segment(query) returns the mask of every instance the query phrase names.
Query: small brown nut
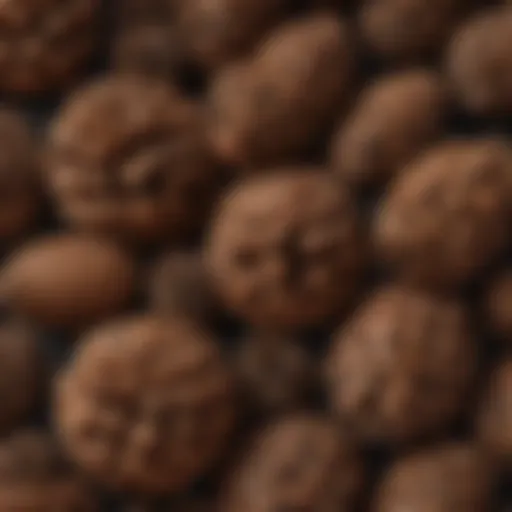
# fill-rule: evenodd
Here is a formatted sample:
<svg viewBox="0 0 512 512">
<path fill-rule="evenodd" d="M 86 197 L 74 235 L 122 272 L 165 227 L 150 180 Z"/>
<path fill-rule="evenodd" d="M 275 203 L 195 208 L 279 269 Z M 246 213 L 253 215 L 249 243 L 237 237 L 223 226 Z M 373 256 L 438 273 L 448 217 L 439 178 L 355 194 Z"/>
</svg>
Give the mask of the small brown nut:
<svg viewBox="0 0 512 512">
<path fill-rule="evenodd" d="M 458 20 L 460 11 L 465 2 L 461 0 L 363 0 L 359 16 L 359 25 L 363 40 L 371 51 L 380 57 L 388 61 L 413 62 L 441 48 L 453 27 Z"/>
<path fill-rule="evenodd" d="M 343 123 L 334 137 L 331 150 L 331 167 L 347 182 L 356 186 L 379 184 L 386 181 L 395 174 L 440 133 L 445 111 L 445 93 L 441 78 L 435 73 L 426 69 L 414 69 L 393 73 L 378 80 L 364 89 L 350 115 Z"/>
<path fill-rule="evenodd" d="M 0 287 L 3 299 L 11 310 L 39 323 L 53 327 L 82 327 L 119 311 L 130 297 L 132 291 L 135 271 L 134 264 L 130 257 L 115 245 L 107 241 L 81 235 L 48 235 L 29 242 L 11 256 L 0 273 Z"/>
<path fill-rule="evenodd" d="M 362 465 L 354 446 L 333 422 L 325 417 L 302 413 L 285 417 L 272 422 L 258 437 L 238 466 L 234 467 L 233 476 L 228 482 L 221 504 L 220 510 L 227 512 L 273 512 L 279 510 L 312 510 L 316 512 L 351 511 L 362 484 Z"/>
<path fill-rule="evenodd" d="M 512 360 L 508 359 L 499 365 L 495 370 L 491 376 L 490 381 L 484 393 L 478 417 L 478 424 L 479 436 L 491 456 L 495 457 L 509 466 L 512 466 Z"/>
<path fill-rule="evenodd" d="M 50 134 L 47 174 L 48 182 L 61 216 L 76 228 L 105 232 L 138 241 L 168 240 L 200 227 L 204 221 L 216 193 L 219 180 L 219 170 L 212 158 L 201 133 L 201 118 L 198 106 L 183 98 L 175 91 L 163 83 L 148 78 L 118 75 L 111 76 L 95 81 L 73 95 L 64 106 L 56 120 Z"/>
<path fill-rule="evenodd" d="M 485 313 L 491 329 L 501 340 L 507 344 L 512 344 L 512 269 L 507 269 L 492 280 L 488 288 L 487 293 L 485 307 Z"/>
<path fill-rule="evenodd" d="M 156 263 L 152 269 L 149 279 L 149 300 L 151 308 L 156 312 L 175 315 L 180 314 L 204 325 L 210 324 L 218 311 L 217 301 L 211 289 L 209 280 L 201 253 L 186 251 L 174 251 L 163 255 Z"/>
<path fill-rule="evenodd" d="M 16 322 L 8 321 L 0 327 L 0 401 L 1 405 L 0 428 L 3 432 L 20 422 L 31 412 L 41 396 L 41 386 L 44 374 L 44 365 L 35 334 L 25 326 Z"/>
<path fill-rule="evenodd" d="M 70 0 L 63 2 L 59 0 L 36 1 L 32 0 L 3 0 L 0 9 L 0 25 L 2 29 L 0 39 L 0 90 L 9 93 L 41 93 L 61 89 L 77 79 L 80 75 L 83 67 L 95 46 L 98 30 L 97 22 L 100 4 L 99 0 Z"/>
<path fill-rule="evenodd" d="M 391 285 L 377 290 L 356 312 L 354 316 L 335 336 L 326 364 L 328 391 L 332 409 L 358 433 L 362 440 L 370 443 L 395 445 L 406 443 L 435 434 L 451 423 L 461 411 L 474 376 L 476 356 L 465 311 L 457 302 Z"/>
<path fill-rule="evenodd" d="M 334 178 L 321 169 L 280 169 L 267 175 L 248 178 L 231 189 L 219 206 L 207 241 L 206 260 L 216 290 L 233 311 L 257 326 L 269 329 L 295 329 L 319 323 L 340 312 L 352 298 L 359 282 L 363 253 L 357 211 L 347 190 L 338 184 Z"/>
<path fill-rule="evenodd" d="M 183 319 L 141 316 L 122 319 L 105 324 L 85 335 L 75 356 L 57 379 L 55 399 L 55 416 L 63 444 L 73 460 L 100 482 L 111 488 L 151 494 L 170 493 L 184 489 L 213 464 L 222 452 L 229 438 L 234 418 L 234 402 L 231 379 L 215 343 L 204 331 Z"/>
<path fill-rule="evenodd" d="M 445 141 L 411 162 L 397 178 L 382 201 L 375 223 L 375 237 L 377 253 L 406 280 L 429 287 L 444 287 L 457 286 L 472 280 L 480 271 L 494 260 L 504 248 L 508 237 L 510 205 L 510 178 L 512 171 L 512 153 L 506 145 L 497 140 L 487 139 Z"/>
<path fill-rule="evenodd" d="M 248 166 L 274 164 L 303 151 L 326 127 L 335 118 L 346 96 L 352 73 L 352 59 L 349 32 L 345 22 L 332 15 L 316 14 L 303 19 L 289 21 L 273 31 L 258 48 L 253 59 L 243 64 L 236 64 L 219 73 L 211 88 L 210 99 L 212 114 L 210 121 L 210 138 L 219 156 L 228 163 Z"/>
<path fill-rule="evenodd" d="M 421 512 L 452 512 L 456 511 L 473 512 L 486 512 L 492 509 L 491 500 L 493 485 L 493 473 L 482 454 L 475 446 L 459 443 L 450 443 L 419 451 L 398 459 L 389 469 L 378 489 L 374 506 L 371 511 L 380 512 L 396 512 L 400 511 Z"/>
<path fill-rule="evenodd" d="M 14 238 L 25 233 L 34 223 L 37 218 L 41 201 L 39 192 L 38 173 L 38 157 L 35 142 L 27 121 L 20 112 L 6 108 L 0 108 L 0 237 L 1 241 L 10 241 Z"/>
<path fill-rule="evenodd" d="M 4 512 L 47 512 L 51 511 L 68 512 L 82 511 L 87 512 L 95 512 L 99 510 L 91 493 L 74 473 L 57 449 L 55 441 L 46 433 L 42 431 L 27 429 L 22 429 L 3 439 L 0 445 L 0 509 Z"/>
<path fill-rule="evenodd" d="M 512 110 L 512 56 L 510 49 L 512 42 L 512 6 L 502 6 L 477 13 L 463 24 L 453 35 L 447 53 L 447 70 L 455 91 L 462 105 L 472 113 L 477 115 L 510 114 Z"/>
</svg>

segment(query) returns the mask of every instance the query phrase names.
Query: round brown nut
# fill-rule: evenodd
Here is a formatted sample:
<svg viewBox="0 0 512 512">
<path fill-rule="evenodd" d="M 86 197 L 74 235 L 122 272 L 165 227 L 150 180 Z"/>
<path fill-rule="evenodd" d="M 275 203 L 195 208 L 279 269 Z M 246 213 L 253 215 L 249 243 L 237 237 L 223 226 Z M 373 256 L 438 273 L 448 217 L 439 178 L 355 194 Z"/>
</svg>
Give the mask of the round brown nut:
<svg viewBox="0 0 512 512">
<path fill-rule="evenodd" d="M 118 312 L 125 304 L 130 297 L 133 287 L 135 270 L 133 261 L 126 253 L 110 242 L 81 235 L 64 234 L 45 237 L 29 242 L 10 257 L 0 274 L 0 288 L 3 300 L 10 309 L 39 323 L 54 327 L 81 327 Z"/>
<path fill-rule="evenodd" d="M 352 298 L 359 281 L 363 253 L 356 209 L 347 190 L 338 184 L 334 178 L 321 170 L 308 168 L 301 171 L 281 169 L 268 175 L 249 178 L 232 188 L 221 203 L 210 232 L 206 250 L 206 260 L 216 289 L 231 309 L 257 326 L 272 329 L 295 329 L 319 323 L 340 312 Z"/>
<path fill-rule="evenodd" d="M 496 258 L 504 247 L 508 237 L 510 206 L 510 178 L 512 170 L 512 154 L 507 146 L 499 141 L 488 139 L 448 141 L 439 144 L 411 162 L 397 178 L 382 201 L 375 223 L 376 250 L 383 260 L 398 271 L 401 277 L 418 284 L 431 287 L 457 286 L 472 280 L 479 272 Z"/>
<path fill-rule="evenodd" d="M 62 441 L 73 460 L 103 484 L 115 489 L 154 494 L 172 493 L 183 489 L 212 465 L 225 448 L 234 420 L 234 401 L 230 376 L 223 364 L 218 348 L 204 331 L 183 319 L 142 316 L 123 319 L 100 326 L 85 336 L 74 358 L 57 379 L 55 399 L 55 417 Z"/>
<path fill-rule="evenodd" d="M 491 455 L 511 466 L 512 460 L 512 360 L 508 359 L 499 365 L 492 374 L 490 381 L 483 397 L 478 418 L 478 427 L 480 438 Z"/>
<path fill-rule="evenodd" d="M 201 253 L 186 251 L 174 251 L 164 255 L 157 261 L 150 274 L 149 283 L 149 300 L 151 308 L 155 311 L 166 314 L 180 314 L 203 324 L 209 324 L 214 318 L 218 310 L 217 302 L 212 290 Z"/>
<path fill-rule="evenodd" d="M 486 298 L 485 311 L 487 319 L 493 332 L 499 336 L 501 340 L 507 343 L 512 343 L 512 269 L 508 269 L 500 274 L 490 282 Z"/>
<path fill-rule="evenodd" d="M 73 472 L 58 450 L 54 441 L 49 435 L 42 431 L 25 429 L 16 432 L 0 442 L 0 509 L 4 512 L 46 512 L 50 511 L 69 512 L 81 511 L 86 512 L 95 512 L 99 510 L 90 492 Z"/>
<path fill-rule="evenodd" d="M 58 0 L 35 1 L 29 0 L 3 0 L 0 11 L 0 25 L 2 29 L 0 39 L 0 90 L 10 93 L 36 94 L 61 89 L 76 80 L 95 46 L 98 31 L 97 18 L 99 11 L 99 0 L 69 0 L 65 2 Z"/>
<path fill-rule="evenodd" d="M 359 16 L 359 24 L 362 37 L 369 49 L 381 58 L 390 61 L 416 61 L 429 54 L 441 48 L 453 27 L 458 20 L 461 6 L 466 2 L 462 0 L 364 0 Z"/>
<path fill-rule="evenodd" d="M 456 510 L 468 512 L 486 512 L 492 509 L 491 500 L 493 485 L 493 474 L 485 459 L 476 447 L 460 443 L 451 443 L 424 450 L 399 458 L 389 469 L 378 489 L 374 506 L 372 510 L 376 512 L 395 512 L 399 511 L 422 512 L 452 512 Z"/>
<path fill-rule="evenodd" d="M 353 510 L 354 502 L 361 488 L 362 478 L 362 465 L 353 445 L 333 422 L 321 416 L 305 414 L 296 414 L 273 422 L 260 434 L 239 465 L 234 468 L 233 476 L 228 482 L 220 509 L 226 512 L 272 512 L 278 510 L 314 510 L 318 512 L 337 511 L 344 512 Z"/>
<path fill-rule="evenodd" d="M 274 164 L 300 152 L 318 136 L 336 115 L 346 95 L 352 73 L 352 62 L 350 42 L 347 25 L 333 15 L 316 14 L 303 19 L 289 21 L 272 32 L 259 47 L 253 59 L 247 63 L 234 65 L 219 73 L 213 83 L 210 93 L 210 101 L 212 112 L 210 120 L 210 137 L 218 155 L 225 161 L 231 164 L 255 165 Z"/>
<path fill-rule="evenodd" d="M 512 56 L 509 51 L 512 44 L 512 6 L 503 6 L 478 13 L 464 23 L 453 35 L 447 53 L 447 70 L 455 91 L 462 105 L 472 113 L 480 115 L 507 114 L 512 113 Z"/>
<path fill-rule="evenodd" d="M 9 241 L 16 237 L 25 233 L 34 223 L 39 212 L 40 200 L 38 177 L 38 157 L 30 128 L 27 121 L 20 112 L 6 108 L 0 108 L 0 240 Z"/>
<path fill-rule="evenodd" d="M 363 90 L 351 114 L 343 123 L 334 137 L 331 150 L 331 167 L 347 182 L 356 186 L 379 184 L 386 181 L 396 173 L 440 133 L 444 116 L 445 104 L 445 93 L 441 78 L 435 73 L 425 69 L 413 69 L 385 76 Z"/>
<path fill-rule="evenodd" d="M 91 83 L 71 97 L 60 112 L 51 131 L 47 175 L 49 184 L 61 216 L 75 227 L 117 235 L 136 241 L 153 241 L 159 239 L 171 239 L 202 226 L 220 181 L 219 170 L 211 157 L 201 134 L 201 118 L 198 106 L 180 97 L 177 92 L 164 84 L 148 78 L 120 75 L 107 77 Z"/>
<path fill-rule="evenodd" d="M 474 376 L 476 352 L 470 334 L 466 315 L 462 306 L 457 302 L 390 285 L 376 291 L 356 312 L 354 316 L 335 336 L 326 364 L 328 391 L 332 408 L 341 418 L 354 428 L 362 440 L 374 444 L 403 444 L 435 434 L 451 423 L 461 411 Z"/>
</svg>

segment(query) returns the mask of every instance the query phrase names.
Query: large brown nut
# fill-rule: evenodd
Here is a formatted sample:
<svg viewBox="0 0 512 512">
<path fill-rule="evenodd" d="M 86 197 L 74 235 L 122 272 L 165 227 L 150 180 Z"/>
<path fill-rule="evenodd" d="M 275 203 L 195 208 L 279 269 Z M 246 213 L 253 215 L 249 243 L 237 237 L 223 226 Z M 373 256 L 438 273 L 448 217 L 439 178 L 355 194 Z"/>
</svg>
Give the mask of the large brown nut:
<svg viewBox="0 0 512 512">
<path fill-rule="evenodd" d="M 335 423 L 324 417 L 306 413 L 292 415 L 274 421 L 260 434 L 243 459 L 233 470 L 233 476 L 228 482 L 221 504 L 220 510 L 227 512 L 273 512 L 279 510 L 313 510 L 317 512 L 345 512 L 352 511 L 363 480 L 361 462 L 350 439 L 343 434 Z"/>
<path fill-rule="evenodd" d="M 402 457 L 391 466 L 377 490 L 375 502 L 372 511 L 377 512 L 396 512 L 400 511 L 417 512 L 452 512 L 456 511 L 473 512 L 486 512 L 492 509 L 493 473 L 482 453 L 475 446 L 459 443 L 451 443 L 437 446 Z"/>
<path fill-rule="evenodd" d="M 378 80 L 364 89 L 361 94 L 348 118 L 344 120 L 334 137 L 331 150 L 331 166 L 345 181 L 356 186 L 381 184 L 393 176 L 421 150 L 440 134 L 446 106 L 446 96 L 441 78 L 436 73 L 426 69 L 415 69 L 393 73 Z"/>
<path fill-rule="evenodd" d="M 512 6 L 502 6 L 477 13 L 463 24 L 453 35 L 447 53 L 447 70 L 455 91 L 461 104 L 470 112 L 477 115 L 510 114 L 512 110 L 512 56 L 510 49 L 512 42 Z"/>
<path fill-rule="evenodd" d="M 190 484 L 214 463 L 225 447 L 234 421 L 234 400 L 231 379 L 215 343 L 203 330 L 182 319 L 142 316 L 120 319 L 100 326 L 84 336 L 75 356 L 57 379 L 54 415 L 61 439 L 71 458 L 100 482 L 111 488 L 142 493 L 167 494 L 181 490 Z"/>
<path fill-rule="evenodd" d="M 508 359 L 499 365 L 492 374 L 489 383 L 482 399 L 480 410 L 477 423 L 480 438 L 484 446 L 488 449 L 488 453 L 499 461 L 512 467 L 512 360 Z"/>
<path fill-rule="evenodd" d="M 98 512 L 99 509 L 91 493 L 73 472 L 58 450 L 55 441 L 45 432 L 36 430 L 22 429 L 3 439 L 0 445 L 0 509 L 4 512 L 47 512 L 51 511 L 68 512 Z"/>
<path fill-rule="evenodd" d="M 206 248 L 206 260 L 215 287 L 229 308 L 255 325 L 270 329 L 294 329 L 317 324 L 340 312 L 352 298 L 360 278 L 363 254 L 357 211 L 347 190 L 338 184 L 334 178 L 321 170 L 308 168 L 301 171 L 294 169 L 280 169 L 267 175 L 249 178 L 232 188 L 221 203 L 213 222 Z"/>
<path fill-rule="evenodd" d="M 0 9 L 0 24 L 2 28 L 0 38 L 0 90 L 9 93 L 42 93 L 60 89 L 79 78 L 83 67 L 95 46 L 95 41 L 98 34 L 97 18 L 100 4 L 99 0 L 69 0 L 65 2 L 58 0 L 35 1 L 31 0 L 3 0 Z"/>
<path fill-rule="evenodd" d="M 356 312 L 354 316 L 334 337 L 332 347 L 326 361 L 328 392 L 332 409 L 358 433 L 362 440 L 374 444 L 400 445 L 436 434 L 456 418 L 464 405 L 468 389 L 472 383 L 475 369 L 475 349 L 464 309 L 459 303 L 391 285 L 376 291 Z"/>
<path fill-rule="evenodd" d="M 369 49 L 379 57 L 388 61 L 409 62 L 417 61 L 427 55 L 440 49 L 458 20 L 461 8 L 466 2 L 462 0 L 363 0 L 359 16 L 359 25 L 363 40 Z"/>
<path fill-rule="evenodd" d="M 201 118 L 198 107 L 164 84 L 148 78 L 118 75 L 106 77 L 93 82 L 74 94 L 65 104 L 51 129 L 47 167 L 48 183 L 62 218 L 77 228 L 105 232 L 137 241 L 169 240 L 202 226 L 217 189 L 219 170 L 212 158 L 201 133 Z"/>
<path fill-rule="evenodd" d="M 375 241 L 378 255 L 399 273 L 400 277 L 415 283 L 431 287 L 448 287 L 460 285 L 472 280 L 479 272 L 496 258 L 504 247 L 508 237 L 510 208 L 510 181 L 512 174 L 512 153 L 504 143 L 490 139 L 447 141 L 439 144 L 411 162 L 397 178 L 383 199 L 375 221 Z"/>
<path fill-rule="evenodd" d="M 489 284 L 485 298 L 484 309 L 484 314 L 493 333 L 499 337 L 501 341 L 508 345 L 512 343 L 512 269 L 507 269 L 495 277 Z"/>
<path fill-rule="evenodd" d="M 27 121 L 20 112 L 6 108 L 0 108 L 0 241 L 10 241 L 14 238 L 25 233 L 36 221 L 40 203 L 39 163 L 36 145 Z"/>
<path fill-rule="evenodd" d="M 238 63 L 219 73 L 212 86 L 210 93 L 211 114 L 210 123 L 210 138 L 219 156 L 228 163 L 248 166 L 274 163 L 293 156 L 302 151 L 317 137 L 336 116 L 346 96 L 352 73 L 352 51 L 348 29 L 344 22 L 333 15 L 318 14 L 302 19 L 289 21 L 272 32 L 258 48 L 253 59 L 246 63 Z"/>
<path fill-rule="evenodd" d="M 82 235 L 51 235 L 28 242 L 12 255 L 3 268 L 0 274 L 0 293 L 5 304 L 13 311 L 38 323 L 52 327 L 81 327 L 118 312 L 126 303 L 132 292 L 135 272 L 134 263 L 128 254 L 110 242 Z"/>
</svg>

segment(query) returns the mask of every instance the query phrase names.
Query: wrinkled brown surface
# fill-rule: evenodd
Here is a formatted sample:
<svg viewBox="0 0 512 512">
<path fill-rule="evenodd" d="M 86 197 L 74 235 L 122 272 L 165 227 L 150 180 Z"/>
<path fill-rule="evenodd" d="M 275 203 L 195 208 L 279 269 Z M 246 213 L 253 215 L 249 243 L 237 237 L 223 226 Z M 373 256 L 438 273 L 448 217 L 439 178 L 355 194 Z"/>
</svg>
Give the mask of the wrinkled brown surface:
<svg viewBox="0 0 512 512">
<path fill-rule="evenodd" d="M 206 250 L 206 259 L 215 287 L 231 309 L 245 319 L 264 327 L 283 328 L 298 328 L 319 323 L 343 309 L 351 299 L 359 279 L 363 256 L 357 213 L 348 192 L 320 169 L 305 169 L 301 172 L 293 169 L 283 169 L 264 177 L 250 178 L 236 186 L 226 195 L 214 219 Z"/>
<path fill-rule="evenodd" d="M 461 304 L 401 288 L 390 286 L 378 290 L 363 303 L 352 318 L 335 336 L 326 362 L 328 391 L 332 408 L 365 442 L 388 444 L 405 443 L 437 433 L 449 424 L 461 410 L 474 374 L 476 354 L 464 310 Z"/>
<path fill-rule="evenodd" d="M 116 489 L 152 493 L 171 493 L 187 487 L 208 468 L 223 451 L 233 423 L 233 407 L 231 381 L 216 346 L 206 333 L 184 320 L 143 316 L 112 321 L 85 335 L 74 358 L 58 379 L 55 400 L 55 415 L 62 441 L 73 459 L 85 470 L 104 484 Z"/>
<path fill-rule="evenodd" d="M 498 274 L 488 285 L 484 304 L 486 316 L 492 331 L 505 343 L 512 343 L 512 271 L 508 269 Z"/>
</svg>

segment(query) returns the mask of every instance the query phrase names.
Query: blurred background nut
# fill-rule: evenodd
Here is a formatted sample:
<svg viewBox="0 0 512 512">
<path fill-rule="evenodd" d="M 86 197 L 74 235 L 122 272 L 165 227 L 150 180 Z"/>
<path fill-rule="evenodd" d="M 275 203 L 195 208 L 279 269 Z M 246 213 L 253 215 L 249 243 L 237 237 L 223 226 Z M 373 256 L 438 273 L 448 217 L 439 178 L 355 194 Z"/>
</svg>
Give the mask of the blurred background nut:
<svg viewBox="0 0 512 512">
<path fill-rule="evenodd" d="M 59 451 L 55 442 L 46 432 L 33 429 L 22 429 L 1 440 L 0 447 L 0 509 L 5 512 L 43 512 L 56 511 L 69 512 L 73 511 L 94 512 L 100 510 L 97 506 L 91 493 L 75 473 Z"/>
<path fill-rule="evenodd" d="M 313 510 L 320 512 L 352 510 L 362 486 L 363 478 L 362 465 L 352 441 L 329 419 L 312 414 L 298 413 L 273 421 L 262 431 L 239 464 L 233 468 L 233 474 L 227 485 L 220 509 L 226 512 L 269 512 L 277 510 Z"/>
<path fill-rule="evenodd" d="M 508 269 L 499 274 L 490 282 L 487 290 L 485 308 L 485 315 L 491 329 L 500 339 L 508 345 L 512 342 L 512 269 Z"/>
<path fill-rule="evenodd" d="M 318 138 L 335 118 L 346 98 L 353 71 L 353 59 L 348 27 L 344 21 L 328 14 L 317 14 L 307 17 L 289 21 L 273 30 L 256 50 L 253 58 L 243 65 L 237 63 L 234 70 L 229 67 L 219 73 L 212 85 L 210 92 L 211 114 L 209 126 L 211 140 L 219 156 L 228 163 L 250 166 L 265 163 L 273 164 L 286 158 L 296 156 Z"/>
<path fill-rule="evenodd" d="M 458 99 L 463 107 L 473 114 L 480 115 L 505 115 L 512 112 L 512 56 L 510 49 L 512 42 L 512 6 L 501 6 L 475 13 L 454 33 L 447 51 L 447 71 Z"/>
<path fill-rule="evenodd" d="M 234 403 L 231 379 L 214 342 L 204 331 L 183 319 L 146 316 L 137 316 L 107 323 L 86 334 L 74 357 L 57 378 L 54 415 L 61 440 L 73 460 L 101 483 L 112 488 L 136 493 L 169 494 L 184 489 L 211 467 L 226 447 L 234 420 Z"/>
<path fill-rule="evenodd" d="M 100 4 L 100 0 L 50 0 L 43 2 L 28 0 L 4 0 L 1 5 L 0 14 L 0 25 L 2 29 L 0 37 L 0 90 L 9 93 L 42 93 L 61 89 L 79 78 L 85 64 L 94 49 L 98 31 L 97 24 Z"/>
<path fill-rule="evenodd" d="M 364 254 L 357 212 L 348 192 L 321 169 L 300 168 L 290 169 L 283 168 L 264 176 L 250 178 L 233 187 L 223 199 L 214 218 L 206 246 L 206 259 L 214 287 L 230 309 L 253 324 L 270 329 L 296 329 L 317 324 L 342 311 L 352 299 L 360 279 Z"/>
<path fill-rule="evenodd" d="M 134 264 L 128 255 L 111 242 L 86 236 L 69 234 L 71 235 L 50 235 L 28 242 L 17 251 L 11 255 L 0 273 L 0 289 L 4 302 L 9 309 L 38 323 L 52 327 L 82 327 L 119 311 L 128 301 L 132 292 L 135 271 Z"/>
<path fill-rule="evenodd" d="M 380 205 L 379 212 L 375 219 L 375 240 L 378 256 L 398 272 L 400 276 L 412 282 L 431 287 L 457 286 L 472 280 L 499 255 L 507 243 L 510 217 L 510 180 L 512 169 L 512 154 L 507 146 L 499 140 L 485 139 L 463 140 L 448 140 L 430 149 L 409 164 L 391 185 Z"/>
<path fill-rule="evenodd" d="M 460 443 L 451 443 L 424 449 L 398 459 L 387 471 L 378 489 L 374 506 L 372 510 L 376 512 L 396 512 L 400 510 L 415 512 L 452 512 L 456 511 L 475 512 L 486 512 L 492 509 L 492 493 L 495 482 L 492 470 L 479 450 L 472 445 Z"/>
<path fill-rule="evenodd" d="M 173 239 L 202 226 L 216 193 L 220 178 L 219 171 L 202 137 L 200 109 L 193 103 L 179 96 L 176 91 L 158 81 L 132 76 L 109 76 L 90 83 L 70 97 L 58 115 L 50 132 L 47 167 L 48 184 L 60 216 L 74 227 L 116 235 L 140 242 Z"/>
<path fill-rule="evenodd" d="M 476 353 L 464 309 L 459 303 L 394 286 L 389 286 L 377 290 L 356 312 L 353 318 L 335 335 L 326 363 L 328 392 L 332 409 L 348 424 L 352 426 L 363 441 L 372 444 L 400 444 L 437 434 L 450 424 L 462 410 L 475 372 Z"/>
<path fill-rule="evenodd" d="M 385 75 L 363 89 L 351 113 L 342 123 L 334 137 L 331 150 L 331 167 L 347 182 L 356 185 L 368 185 L 381 184 L 397 173 L 413 157 L 437 136 L 441 133 L 446 104 L 446 97 L 441 78 L 438 74 L 427 69 L 419 68 Z"/>
</svg>

